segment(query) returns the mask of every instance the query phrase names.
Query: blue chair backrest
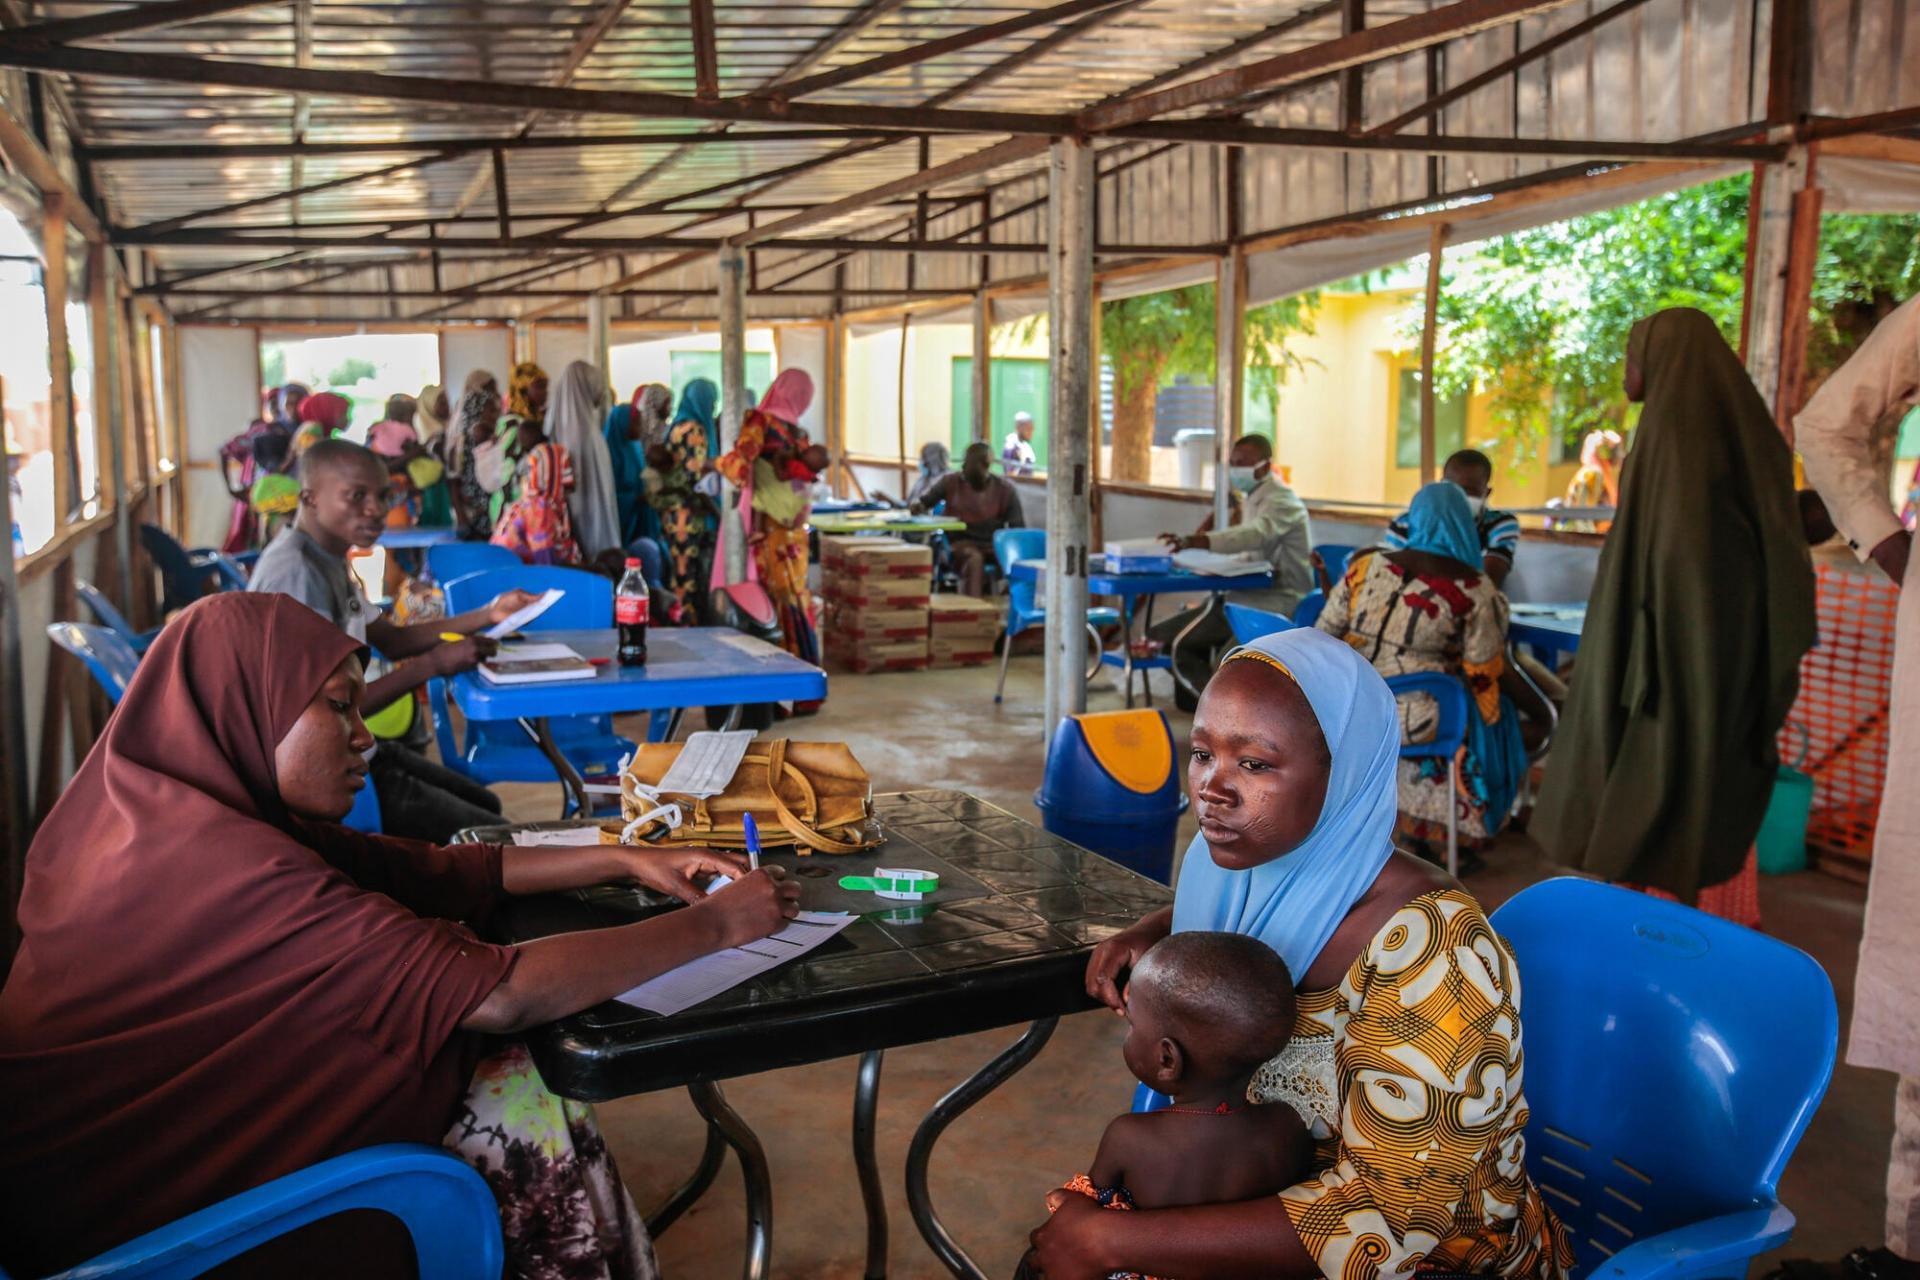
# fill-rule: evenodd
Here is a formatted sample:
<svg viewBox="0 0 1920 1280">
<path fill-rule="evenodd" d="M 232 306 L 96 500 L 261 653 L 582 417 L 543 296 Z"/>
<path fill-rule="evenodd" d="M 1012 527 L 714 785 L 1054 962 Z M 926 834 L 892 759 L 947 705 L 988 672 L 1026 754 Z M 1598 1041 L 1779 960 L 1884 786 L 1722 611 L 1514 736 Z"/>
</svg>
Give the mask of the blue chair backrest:
<svg viewBox="0 0 1920 1280">
<path fill-rule="evenodd" d="M 518 556 L 508 548 L 482 542 L 455 542 L 432 545 L 427 549 L 426 558 L 428 570 L 434 581 L 443 587 L 455 579 L 475 573 L 504 568 L 513 568 L 522 564 Z"/>
<path fill-rule="evenodd" d="M 94 615 L 100 624 L 110 629 L 128 641 L 130 646 L 138 644 L 140 635 L 98 587 L 83 579 L 75 579 L 76 593 Z"/>
<path fill-rule="evenodd" d="M 1468 727 L 1467 717 L 1471 712 L 1467 687 L 1460 677 L 1441 673 L 1410 673 L 1386 677 L 1386 683 L 1396 696 L 1417 693 L 1429 694 L 1438 706 L 1438 720 L 1433 737 L 1429 742 L 1403 744 L 1400 749 L 1401 759 L 1432 757 L 1444 759 L 1453 757 L 1465 740 Z"/>
<path fill-rule="evenodd" d="M 1810 956 L 1784 943 L 1684 906 L 1598 882 L 1560 877 L 1524 889 L 1492 915 L 1492 924 L 1513 948 L 1522 975 L 1528 1168 L 1574 1240 L 1582 1275 L 1633 1241 L 1720 1215 L 1773 1203 L 1777 1181 L 1828 1086 L 1838 1043 L 1836 1003 L 1829 977 Z"/>
<path fill-rule="evenodd" d="M 370 776 L 363 787 L 356 795 L 352 810 L 341 821 L 341 825 L 359 832 L 377 834 L 382 831 L 382 817 L 375 786 Z"/>
<path fill-rule="evenodd" d="M 605 577 L 587 571 L 554 566 L 519 565 L 471 574 L 443 584 L 449 615 L 463 613 L 484 606 L 501 592 L 518 588 L 538 593 L 556 587 L 567 594 L 526 629 L 532 631 L 563 629 L 601 629 L 613 627 L 613 583 Z"/>
<path fill-rule="evenodd" d="M 1047 534 L 1045 529 L 1021 528 L 1002 528 L 993 533 L 993 547 L 996 558 L 1008 578 L 1010 622 L 1040 613 L 1036 600 L 1036 584 L 1033 580 L 1018 580 L 1011 573 L 1012 565 L 1023 560 L 1044 560 L 1047 552 Z"/>
<path fill-rule="evenodd" d="M 1229 602 L 1225 606 L 1226 619 L 1237 643 L 1246 644 L 1265 636 L 1295 628 L 1300 625 L 1280 614 L 1246 605 Z"/>
<path fill-rule="evenodd" d="M 1341 544 L 1319 544 L 1313 547 L 1314 554 L 1318 555 L 1331 582 L 1337 582 L 1341 580 L 1351 557 L 1357 549 L 1355 545 Z"/>
<path fill-rule="evenodd" d="M 1292 620 L 1297 626 L 1308 627 L 1315 625 L 1326 604 L 1326 595 L 1324 591 L 1316 589 L 1303 596 L 1295 609 Z"/>
<path fill-rule="evenodd" d="M 113 703 L 120 701 L 138 666 L 139 657 L 125 639 L 108 628 L 86 624 L 63 622 L 47 626 L 47 634 L 54 643 L 82 661 Z"/>
</svg>

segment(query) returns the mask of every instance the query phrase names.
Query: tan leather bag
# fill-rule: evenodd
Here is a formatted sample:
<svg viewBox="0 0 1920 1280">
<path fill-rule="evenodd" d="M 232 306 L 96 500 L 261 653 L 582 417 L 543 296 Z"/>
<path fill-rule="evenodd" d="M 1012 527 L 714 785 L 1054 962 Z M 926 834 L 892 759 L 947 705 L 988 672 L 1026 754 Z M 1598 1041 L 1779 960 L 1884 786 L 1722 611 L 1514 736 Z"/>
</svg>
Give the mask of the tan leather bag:
<svg viewBox="0 0 1920 1280">
<path fill-rule="evenodd" d="M 845 743 L 777 739 L 752 743 L 724 794 L 703 798 L 661 792 L 658 803 L 634 784 L 656 787 L 680 754 L 682 743 L 642 744 L 622 777 L 622 824 L 606 832 L 615 842 L 626 825 L 663 802 L 680 806 L 682 825 L 672 829 L 656 828 L 638 837 L 644 844 L 691 845 L 739 849 L 745 847 L 743 815 L 752 812 L 765 845 L 778 845 L 791 839 L 801 852 L 850 853 L 877 846 L 884 840 L 872 818 L 870 778 Z"/>
</svg>

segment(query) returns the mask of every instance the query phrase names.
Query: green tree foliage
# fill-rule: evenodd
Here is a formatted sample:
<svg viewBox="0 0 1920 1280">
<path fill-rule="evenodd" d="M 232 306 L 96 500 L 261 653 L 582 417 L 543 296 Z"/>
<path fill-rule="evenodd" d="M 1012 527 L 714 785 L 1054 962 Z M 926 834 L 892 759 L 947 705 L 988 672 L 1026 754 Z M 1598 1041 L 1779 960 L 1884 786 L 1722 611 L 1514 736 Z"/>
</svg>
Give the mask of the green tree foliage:
<svg viewBox="0 0 1920 1280">
<path fill-rule="evenodd" d="M 377 367 L 372 361 L 358 357 L 348 357 L 337 367 L 327 375 L 327 385 L 334 388 L 352 386 L 368 378 L 376 377 L 378 373 Z"/>
<path fill-rule="evenodd" d="M 1624 422 L 1627 407 L 1621 387 L 1627 333 L 1640 318 L 1667 307 L 1692 306 L 1710 314 L 1730 344 L 1738 345 L 1743 292 L 1750 175 L 1740 175 L 1612 209 L 1470 245 L 1446 254 L 1438 313 L 1445 337 L 1435 373 L 1442 395 L 1460 394 L 1477 386 L 1491 393 L 1493 416 L 1506 430 L 1505 444 L 1515 463 L 1533 455 L 1543 441 L 1556 436 L 1574 451 L 1586 430 Z M 1808 365 L 1814 378 L 1843 362 L 1878 318 L 1920 289 L 1920 217 L 1840 215 L 1823 219 L 1821 254 L 1814 279 Z M 1422 299 L 1410 309 L 1409 331 L 1417 338 Z"/>
<path fill-rule="evenodd" d="M 263 344 L 262 369 L 263 385 L 270 388 L 276 388 L 287 383 L 285 348 L 277 344 Z"/>
<path fill-rule="evenodd" d="M 1103 302 L 1100 321 L 1100 348 L 1114 371 L 1113 479 L 1145 481 L 1150 475 L 1154 397 L 1160 387 L 1183 375 L 1212 381 L 1217 360 L 1215 286 L 1209 283 Z M 1247 375 L 1256 393 L 1270 398 L 1289 375 L 1305 366 L 1286 346 L 1289 336 L 1313 333 L 1312 315 L 1320 297 L 1316 290 L 1246 311 Z"/>
</svg>

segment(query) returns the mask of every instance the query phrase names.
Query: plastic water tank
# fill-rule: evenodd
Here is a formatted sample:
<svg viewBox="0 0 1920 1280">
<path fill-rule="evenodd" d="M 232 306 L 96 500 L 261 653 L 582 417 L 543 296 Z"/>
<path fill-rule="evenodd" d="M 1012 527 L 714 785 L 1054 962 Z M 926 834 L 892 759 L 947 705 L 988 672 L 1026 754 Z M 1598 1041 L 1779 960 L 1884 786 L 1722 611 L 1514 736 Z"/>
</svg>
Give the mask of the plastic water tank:
<svg viewBox="0 0 1920 1280">
<path fill-rule="evenodd" d="M 1188 428 L 1175 432 L 1172 442 L 1177 454 L 1179 484 L 1181 488 L 1194 489 L 1212 488 L 1206 480 L 1206 471 L 1214 463 L 1215 443 L 1215 430 L 1211 428 Z"/>
<path fill-rule="evenodd" d="M 1062 720 L 1056 731 L 1035 802 L 1042 813 L 1044 829 L 1163 883 L 1170 882 L 1179 819 L 1189 803 L 1182 791 L 1171 730 L 1163 713 L 1150 708 L 1076 715 Z"/>
</svg>

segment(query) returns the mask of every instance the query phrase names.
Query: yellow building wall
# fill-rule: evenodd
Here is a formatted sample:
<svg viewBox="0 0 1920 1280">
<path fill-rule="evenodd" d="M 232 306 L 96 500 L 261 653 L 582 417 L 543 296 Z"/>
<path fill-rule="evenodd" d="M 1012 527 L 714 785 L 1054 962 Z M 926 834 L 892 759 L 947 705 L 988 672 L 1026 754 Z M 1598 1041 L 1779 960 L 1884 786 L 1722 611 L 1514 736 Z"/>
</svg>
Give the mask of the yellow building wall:
<svg viewBox="0 0 1920 1280">
<path fill-rule="evenodd" d="M 847 447 L 853 454 L 893 459 L 900 444 L 900 329 L 897 323 L 875 332 L 851 337 L 847 344 Z M 952 361 L 972 355 L 972 324 L 916 321 L 907 328 L 905 457 L 913 461 L 924 442 L 949 442 L 952 416 Z M 1043 318 L 1036 324 L 1016 322 L 995 327 L 990 346 L 994 356 L 1048 358 L 1047 328 Z"/>
</svg>

